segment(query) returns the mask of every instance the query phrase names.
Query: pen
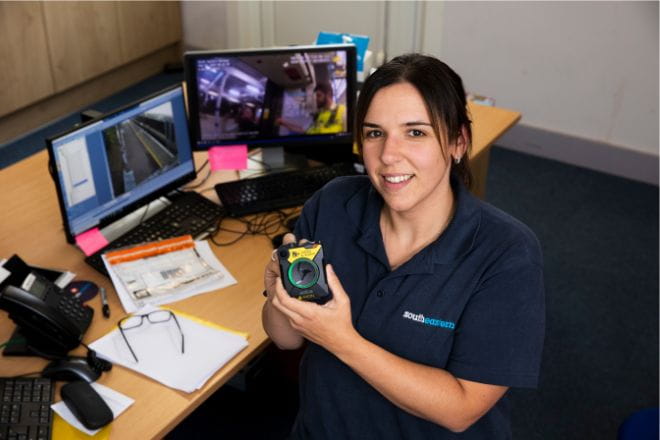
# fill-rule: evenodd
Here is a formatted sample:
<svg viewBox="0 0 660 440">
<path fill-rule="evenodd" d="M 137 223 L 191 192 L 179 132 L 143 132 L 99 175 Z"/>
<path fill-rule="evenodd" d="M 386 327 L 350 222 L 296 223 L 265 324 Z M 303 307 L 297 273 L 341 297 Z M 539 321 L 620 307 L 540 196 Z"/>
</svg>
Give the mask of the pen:
<svg viewBox="0 0 660 440">
<path fill-rule="evenodd" d="M 102 305 L 102 311 L 103 315 L 106 319 L 110 317 L 110 309 L 107 300 L 106 292 L 105 288 L 101 287 L 100 288 L 100 293 Z"/>
</svg>

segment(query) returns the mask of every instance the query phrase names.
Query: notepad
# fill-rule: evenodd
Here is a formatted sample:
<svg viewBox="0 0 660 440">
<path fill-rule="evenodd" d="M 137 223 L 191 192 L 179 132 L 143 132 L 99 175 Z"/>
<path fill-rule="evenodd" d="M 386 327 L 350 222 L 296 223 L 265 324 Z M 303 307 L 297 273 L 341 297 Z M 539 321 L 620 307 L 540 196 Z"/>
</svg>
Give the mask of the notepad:
<svg viewBox="0 0 660 440">
<path fill-rule="evenodd" d="M 140 361 L 136 363 L 118 328 L 89 345 L 103 358 L 149 377 L 170 387 L 189 393 L 201 388 L 211 376 L 248 345 L 246 334 L 222 329 L 212 323 L 169 309 L 175 313 L 184 336 L 185 352 L 181 354 L 181 336 L 173 321 L 155 324 L 143 323 L 140 327 L 124 332 Z M 149 306 L 142 309 L 137 313 L 147 313 L 158 308 Z"/>
</svg>

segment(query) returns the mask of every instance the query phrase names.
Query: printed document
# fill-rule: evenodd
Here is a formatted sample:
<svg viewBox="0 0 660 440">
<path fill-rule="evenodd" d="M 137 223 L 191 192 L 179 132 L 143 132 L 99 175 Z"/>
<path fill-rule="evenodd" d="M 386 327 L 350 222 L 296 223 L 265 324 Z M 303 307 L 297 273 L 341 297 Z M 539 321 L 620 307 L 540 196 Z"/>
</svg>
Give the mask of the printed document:
<svg viewBox="0 0 660 440">
<path fill-rule="evenodd" d="M 235 279 L 215 256 L 206 241 L 194 241 L 189 235 L 109 252 L 102 255 L 105 265 L 125 311 L 131 313 L 147 305 L 160 305 L 173 302 L 202 293 L 223 288 L 236 283 Z"/>
</svg>

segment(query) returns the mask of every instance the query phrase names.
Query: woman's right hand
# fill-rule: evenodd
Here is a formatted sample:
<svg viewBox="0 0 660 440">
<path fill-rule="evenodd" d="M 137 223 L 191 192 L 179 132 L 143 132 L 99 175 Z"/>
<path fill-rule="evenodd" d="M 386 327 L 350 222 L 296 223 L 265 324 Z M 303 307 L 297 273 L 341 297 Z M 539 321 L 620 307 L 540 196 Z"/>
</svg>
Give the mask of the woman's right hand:
<svg viewBox="0 0 660 440">
<path fill-rule="evenodd" d="M 271 259 L 266 266 L 264 276 L 264 285 L 269 301 L 275 296 L 275 284 L 280 276 L 281 276 L 279 263 L 277 255 L 277 249 L 272 251 Z M 282 242 L 283 245 L 297 242 L 294 234 L 288 233 L 284 235 Z"/>
<path fill-rule="evenodd" d="M 281 349 L 296 349 L 303 345 L 304 340 L 300 333 L 291 327 L 288 317 L 276 308 L 272 302 L 276 295 L 277 284 L 279 283 L 282 290 L 285 288 L 281 285 L 279 263 L 276 249 L 272 254 L 271 259 L 266 266 L 264 276 L 264 285 L 267 294 L 267 298 L 262 311 L 262 323 L 266 332 L 274 343 Z M 283 244 L 288 244 L 297 242 L 294 234 L 288 233 L 283 238 Z"/>
</svg>

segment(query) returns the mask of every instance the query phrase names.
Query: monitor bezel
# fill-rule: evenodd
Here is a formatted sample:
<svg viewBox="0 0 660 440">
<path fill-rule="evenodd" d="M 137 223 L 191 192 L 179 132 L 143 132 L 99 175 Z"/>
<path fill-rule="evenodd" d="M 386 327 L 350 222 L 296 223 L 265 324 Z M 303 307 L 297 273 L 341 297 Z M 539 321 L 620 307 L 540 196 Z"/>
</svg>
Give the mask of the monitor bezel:
<svg viewBox="0 0 660 440">
<path fill-rule="evenodd" d="M 214 146 L 242 144 L 257 148 L 282 147 L 296 151 L 303 151 L 309 149 L 316 148 L 320 154 L 328 153 L 330 148 L 344 146 L 351 150 L 354 137 L 354 121 L 352 116 L 355 110 L 356 102 L 357 72 L 356 68 L 357 58 L 355 44 L 333 44 L 331 45 L 304 45 L 228 50 L 215 50 L 189 51 L 184 53 L 184 74 L 186 86 L 188 109 L 188 118 L 193 151 L 205 151 Z M 352 74 L 347 78 L 346 101 L 347 123 L 347 133 L 339 134 L 307 135 L 295 135 L 276 138 L 246 139 L 236 139 L 217 141 L 201 141 L 199 117 L 195 117 L 198 107 L 198 95 L 196 61 L 201 59 L 226 56 L 233 57 L 256 55 L 281 54 L 304 52 L 328 52 L 337 50 L 345 50 L 347 54 L 347 71 Z"/>
<path fill-rule="evenodd" d="M 66 210 L 64 192 L 56 168 L 55 159 L 54 142 L 77 131 L 85 129 L 89 126 L 138 106 L 145 102 L 152 100 L 180 88 L 185 107 L 185 92 L 181 83 L 140 98 L 103 114 L 98 117 L 70 128 L 46 139 L 46 143 L 49 157 L 48 162 L 49 172 L 54 181 L 58 197 L 59 206 L 67 242 L 75 244 L 75 236 L 71 230 Z M 193 140 L 191 136 L 190 128 L 188 126 L 188 136 L 191 148 L 190 155 L 192 162 L 192 171 L 180 177 L 159 189 L 136 200 L 132 203 L 121 208 L 116 212 L 103 218 L 95 227 L 102 228 L 120 219 L 145 204 L 165 195 L 187 183 L 196 179 L 197 173 L 194 158 Z"/>
</svg>

